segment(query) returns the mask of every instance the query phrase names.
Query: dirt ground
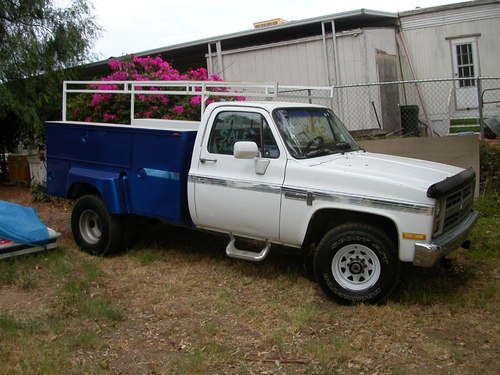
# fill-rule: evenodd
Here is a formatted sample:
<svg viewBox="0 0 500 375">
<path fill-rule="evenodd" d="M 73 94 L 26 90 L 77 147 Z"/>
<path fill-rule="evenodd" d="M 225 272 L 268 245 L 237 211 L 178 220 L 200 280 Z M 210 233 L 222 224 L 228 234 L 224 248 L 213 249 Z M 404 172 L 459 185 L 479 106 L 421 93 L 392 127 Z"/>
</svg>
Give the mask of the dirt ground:
<svg viewBox="0 0 500 375">
<path fill-rule="evenodd" d="M 146 229 L 141 241 L 128 251 L 106 258 L 93 257 L 78 251 L 72 238 L 69 223 L 72 203 L 63 201 L 33 204 L 29 189 L 14 187 L 0 187 L 0 199 L 34 206 L 45 223 L 62 234 L 57 251 L 0 262 L 0 373 L 76 373 L 150 374 L 191 373 L 228 374 L 320 373 L 333 374 L 500 374 L 500 325 L 498 281 L 500 276 L 498 250 L 499 210 L 487 211 L 500 202 L 497 196 L 484 203 L 486 212 L 474 234 L 477 244 L 470 251 L 460 250 L 455 253 L 452 268 L 419 269 L 406 267 L 400 287 L 385 305 L 343 306 L 328 300 L 304 269 L 301 256 L 294 250 L 284 249 L 272 254 L 262 265 L 225 258 L 225 239 L 210 234 L 158 224 Z"/>
</svg>

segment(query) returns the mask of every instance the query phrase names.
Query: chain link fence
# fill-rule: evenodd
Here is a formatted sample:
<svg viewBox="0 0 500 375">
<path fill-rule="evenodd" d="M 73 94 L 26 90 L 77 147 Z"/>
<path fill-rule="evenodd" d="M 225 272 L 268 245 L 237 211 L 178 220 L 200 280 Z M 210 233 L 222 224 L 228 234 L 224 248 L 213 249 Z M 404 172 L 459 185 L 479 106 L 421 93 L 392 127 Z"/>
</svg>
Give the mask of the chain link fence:
<svg viewBox="0 0 500 375">
<path fill-rule="evenodd" d="M 266 100 L 298 102 L 319 104 L 328 106 L 340 117 L 351 132 L 360 135 L 370 135 L 377 134 L 389 136 L 442 136 L 454 133 L 480 131 L 480 118 L 486 119 L 500 115 L 500 77 L 480 77 L 482 78 L 459 79 L 455 78 L 443 79 L 403 81 L 366 84 L 352 84 L 333 87 L 333 98 L 327 88 L 315 88 L 296 90 L 278 90 L 278 96 Z M 247 98 L 251 100 L 260 98 Z"/>
</svg>

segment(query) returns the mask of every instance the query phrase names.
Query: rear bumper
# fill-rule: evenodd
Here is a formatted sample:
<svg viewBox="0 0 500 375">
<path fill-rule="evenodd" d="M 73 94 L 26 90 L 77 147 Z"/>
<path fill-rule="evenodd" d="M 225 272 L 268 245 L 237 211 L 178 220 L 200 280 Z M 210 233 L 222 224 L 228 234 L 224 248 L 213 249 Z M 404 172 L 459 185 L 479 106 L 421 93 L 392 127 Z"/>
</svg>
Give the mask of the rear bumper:
<svg viewBox="0 0 500 375">
<path fill-rule="evenodd" d="M 415 243 L 415 254 L 413 262 L 414 265 L 424 267 L 431 267 L 441 258 L 459 247 L 467 238 L 470 231 L 479 217 L 479 213 L 476 211 L 472 211 L 468 217 L 460 224 L 452 230 L 442 235 L 435 239 L 430 243 Z"/>
</svg>

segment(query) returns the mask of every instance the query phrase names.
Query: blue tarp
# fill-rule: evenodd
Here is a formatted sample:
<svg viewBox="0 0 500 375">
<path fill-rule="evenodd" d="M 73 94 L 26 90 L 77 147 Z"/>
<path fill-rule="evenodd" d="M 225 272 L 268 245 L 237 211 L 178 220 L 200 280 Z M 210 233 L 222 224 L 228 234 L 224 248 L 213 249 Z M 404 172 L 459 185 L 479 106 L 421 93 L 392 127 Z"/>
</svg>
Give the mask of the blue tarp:
<svg viewBox="0 0 500 375">
<path fill-rule="evenodd" d="M 17 243 L 24 244 L 40 244 L 48 241 L 49 235 L 47 227 L 40 220 L 36 212 L 33 208 L 26 207 L 13 203 L 0 200 L 0 238 L 11 240 Z"/>
</svg>

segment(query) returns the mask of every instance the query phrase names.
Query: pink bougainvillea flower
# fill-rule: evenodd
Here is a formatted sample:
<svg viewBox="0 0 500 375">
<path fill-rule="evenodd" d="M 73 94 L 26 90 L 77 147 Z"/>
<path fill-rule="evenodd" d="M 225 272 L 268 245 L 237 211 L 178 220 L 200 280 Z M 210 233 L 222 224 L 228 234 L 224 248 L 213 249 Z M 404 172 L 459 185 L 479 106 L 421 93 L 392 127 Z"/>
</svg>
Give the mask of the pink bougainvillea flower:
<svg viewBox="0 0 500 375">
<path fill-rule="evenodd" d="M 184 112 L 185 109 L 184 106 L 180 105 L 177 105 L 173 107 L 173 112 L 180 114 Z"/>
<path fill-rule="evenodd" d="M 222 81 L 222 78 L 216 74 L 213 74 L 209 76 L 209 80 L 214 81 Z"/>
<path fill-rule="evenodd" d="M 117 119 L 117 116 L 114 114 L 104 113 L 103 118 L 104 121 L 107 122 L 111 122 Z"/>
<path fill-rule="evenodd" d="M 111 60 L 108 62 L 108 66 L 109 66 L 111 70 L 117 70 L 121 69 L 122 65 L 122 63 L 118 60 Z"/>
<path fill-rule="evenodd" d="M 142 81 L 168 80 L 215 81 L 222 81 L 221 77 L 215 74 L 211 74 L 204 68 L 192 69 L 182 73 L 160 57 L 142 56 L 133 56 L 128 58 L 118 59 L 109 59 L 108 64 L 110 73 L 100 78 L 101 83 L 96 83 L 88 86 L 95 89 L 103 89 L 114 90 L 123 88 L 122 85 L 111 84 L 110 81 L 125 81 L 129 80 Z M 157 118 L 170 119 L 177 116 L 187 119 L 199 119 L 199 110 L 202 100 L 200 93 L 203 86 L 199 85 L 194 88 L 198 94 L 194 96 L 176 96 L 172 98 L 166 94 L 157 95 L 145 94 L 136 94 L 135 118 L 148 118 L 153 117 Z M 129 107 L 130 101 L 126 95 L 120 95 L 104 93 L 95 93 L 91 95 L 80 96 L 77 106 L 68 114 L 76 120 L 125 123 L 129 123 L 130 111 Z M 209 104 L 217 100 L 232 100 L 243 101 L 246 97 L 240 96 L 231 98 L 213 97 L 208 99 L 205 103 Z M 136 91 L 151 90 L 157 90 L 157 87 L 144 85 L 135 87 Z M 214 87 L 210 89 L 219 92 L 229 91 L 223 87 Z"/>
<path fill-rule="evenodd" d="M 201 103 L 201 96 L 194 96 L 192 97 L 191 98 L 190 103 L 193 105 L 200 105 Z"/>
<path fill-rule="evenodd" d="M 99 94 L 94 94 L 92 97 L 91 104 L 90 102 L 91 107 L 97 107 L 103 100 L 103 95 Z"/>
<path fill-rule="evenodd" d="M 119 81 L 126 80 L 128 79 L 128 75 L 127 72 L 123 71 L 115 71 L 111 76 L 113 81 L 114 80 Z"/>
</svg>

